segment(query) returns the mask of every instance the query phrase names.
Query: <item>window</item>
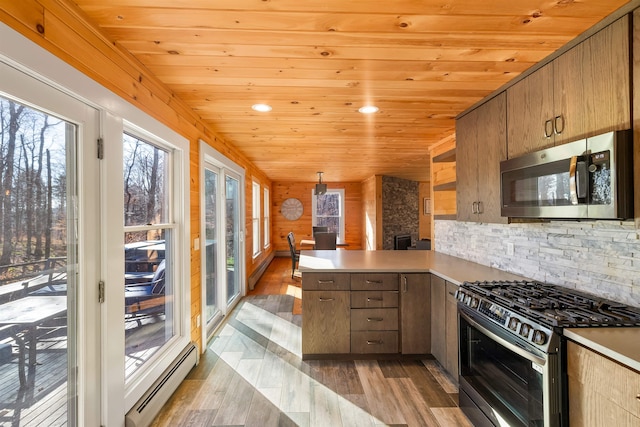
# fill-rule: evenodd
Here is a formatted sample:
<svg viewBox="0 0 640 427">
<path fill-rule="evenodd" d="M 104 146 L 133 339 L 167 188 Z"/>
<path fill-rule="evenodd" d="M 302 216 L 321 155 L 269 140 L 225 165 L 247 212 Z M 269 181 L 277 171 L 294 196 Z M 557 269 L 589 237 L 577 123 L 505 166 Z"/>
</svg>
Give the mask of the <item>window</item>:
<svg viewBox="0 0 640 427">
<path fill-rule="evenodd" d="M 330 232 L 336 232 L 339 241 L 344 240 L 345 234 L 345 224 L 344 193 L 344 189 L 328 189 L 324 195 L 312 195 L 312 212 L 313 216 L 312 221 L 313 226 L 327 226 Z"/>
<path fill-rule="evenodd" d="M 173 306 L 174 294 L 172 263 L 173 243 L 172 205 L 170 195 L 170 168 L 171 156 L 170 152 L 126 132 L 123 136 L 124 200 L 125 300 L 125 352 L 126 356 L 125 377 L 129 379 L 143 363 L 175 335 L 173 314 L 175 310 Z M 141 346 L 142 341 L 155 344 Z"/>
<path fill-rule="evenodd" d="M 270 208 L 269 189 L 265 188 L 263 191 L 264 195 L 264 211 L 263 220 L 264 240 L 263 238 L 264 243 L 264 247 L 267 248 L 270 244 Z"/>
<path fill-rule="evenodd" d="M 260 237 L 260 202 L 261 198 L 260 189 L 260 183 L 253 181 L 252 202 L 252 212 L 253 248 L 253 257 L 257 256 L 261 252 Z"/>
</svg>

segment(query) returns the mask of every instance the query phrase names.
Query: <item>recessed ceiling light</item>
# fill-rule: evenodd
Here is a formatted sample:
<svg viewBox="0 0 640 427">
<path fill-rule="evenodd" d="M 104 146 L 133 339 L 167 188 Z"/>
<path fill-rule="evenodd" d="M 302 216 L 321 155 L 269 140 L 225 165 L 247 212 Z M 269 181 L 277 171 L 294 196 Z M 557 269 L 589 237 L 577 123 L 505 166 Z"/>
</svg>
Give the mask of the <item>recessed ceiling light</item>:
<svg viewBox="0 0 640 427">
<path fill-rule="evenodd" d="M 377 106 L 371 105 L 367 105 L 362 107 L 357 110 L 361 113 L 366 114 L 370 114 L 375 113 L 379 111 L 379 109 Z"/>
<path fill-rule="evenodd" d="M 254 111 L 263 112 L 268 112 L 272 110 L 272 108 L 270 105 L 266 104 L 255 104 L 251 107 Z"/>
</svg>

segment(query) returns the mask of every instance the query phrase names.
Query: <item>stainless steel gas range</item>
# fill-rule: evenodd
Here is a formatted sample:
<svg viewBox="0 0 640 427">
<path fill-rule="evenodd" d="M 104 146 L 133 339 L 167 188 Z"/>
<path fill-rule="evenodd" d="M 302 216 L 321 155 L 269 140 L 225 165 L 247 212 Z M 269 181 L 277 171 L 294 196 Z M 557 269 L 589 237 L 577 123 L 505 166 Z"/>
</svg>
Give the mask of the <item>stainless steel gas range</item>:
<svg viewBox="0 0 640 427">
<path fill-rule="evenodd" d="M 516 282 L 465 282 L 457 292 L 459 321 L 459 362 L 460 406 L 475 426 L 541 426 L 552 427 L 568 425 L 566 362 L 566 343 L 562 336 L 562 328 L 571 327 L 640 326 L 640 309 L 631 307 L 566 288 L 532 281 Z"/>
</svg>

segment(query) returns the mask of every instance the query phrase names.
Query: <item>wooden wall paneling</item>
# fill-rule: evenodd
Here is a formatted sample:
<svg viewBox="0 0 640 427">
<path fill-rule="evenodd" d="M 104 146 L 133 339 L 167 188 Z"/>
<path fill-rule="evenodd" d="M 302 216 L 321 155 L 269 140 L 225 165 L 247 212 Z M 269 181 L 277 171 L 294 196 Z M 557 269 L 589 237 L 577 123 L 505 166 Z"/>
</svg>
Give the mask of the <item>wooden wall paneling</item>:
<svg viewBox="0 0 640 427">
<path fill-rule="evenodd" d="M 420 205 L 419 214 L 419 233 L 418 238 L 420 239 L 431 238 L 431 213 L 424 212 L 424 199 L 429 199 L 430 206 L 432 206 L 431 193 L 431 182 L 419 182 L 419 201 Z"/>
<path fill-rule="evenodd" d="M 363 226 L 362 241 L 362 249 L 369 250 L 382 250 L 382 176 L 373 176 L 362 182 L 362 204 L 363 208 L 362 217 Z"/>
<path fill-rule="evenodd" d="M 301 239 L 312 239 L 312 195 L 316 182 L 273 182 L 272 187 L 274 209 L 272 213 L 272 234 L 273 250 L 280 252 L 289 250 L 286 235 L 293 230 L 298 246 Z M 362 183 L 347 183 L 323 181 L 327 183 L 329 189 L 345 189 L 345 208 L 346 212 L 345 225 L 346 242 L 349 249 L 362 249 L 363 227 L 362 214 L 363 210 L 362 193 Z M 291 197 L 299 199 L 303 205 L 303 212 L 302 217 L 295 221 L 291 221 L 284 218 L 280 211 L 280 206 L 284 200 Z"/>
</svg>

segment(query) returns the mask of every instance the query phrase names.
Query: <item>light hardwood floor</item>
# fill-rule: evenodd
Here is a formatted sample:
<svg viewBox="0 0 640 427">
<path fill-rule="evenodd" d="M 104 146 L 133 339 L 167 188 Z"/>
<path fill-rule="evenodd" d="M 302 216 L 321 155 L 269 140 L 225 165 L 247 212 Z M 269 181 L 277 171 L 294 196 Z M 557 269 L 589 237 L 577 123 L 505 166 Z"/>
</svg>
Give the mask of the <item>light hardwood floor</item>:
<svg viewBox="0 0 640 427">
<path fill-rule="evenodd" d="M 401 360 L 301 361 L 301 314 L 294 314 L 294 310 L 299 310 L 299 278 L 291 280 L 290 259 L 276 258 L 253 292 L 242 300 L 209 343 L 200 363 L 189 375 L 154 421 L 153 426 L 320 426 L 324 427 L 379 426 L 472 426 L 457 406 L 457 389 L 435 360 Z"/>
</svg>

